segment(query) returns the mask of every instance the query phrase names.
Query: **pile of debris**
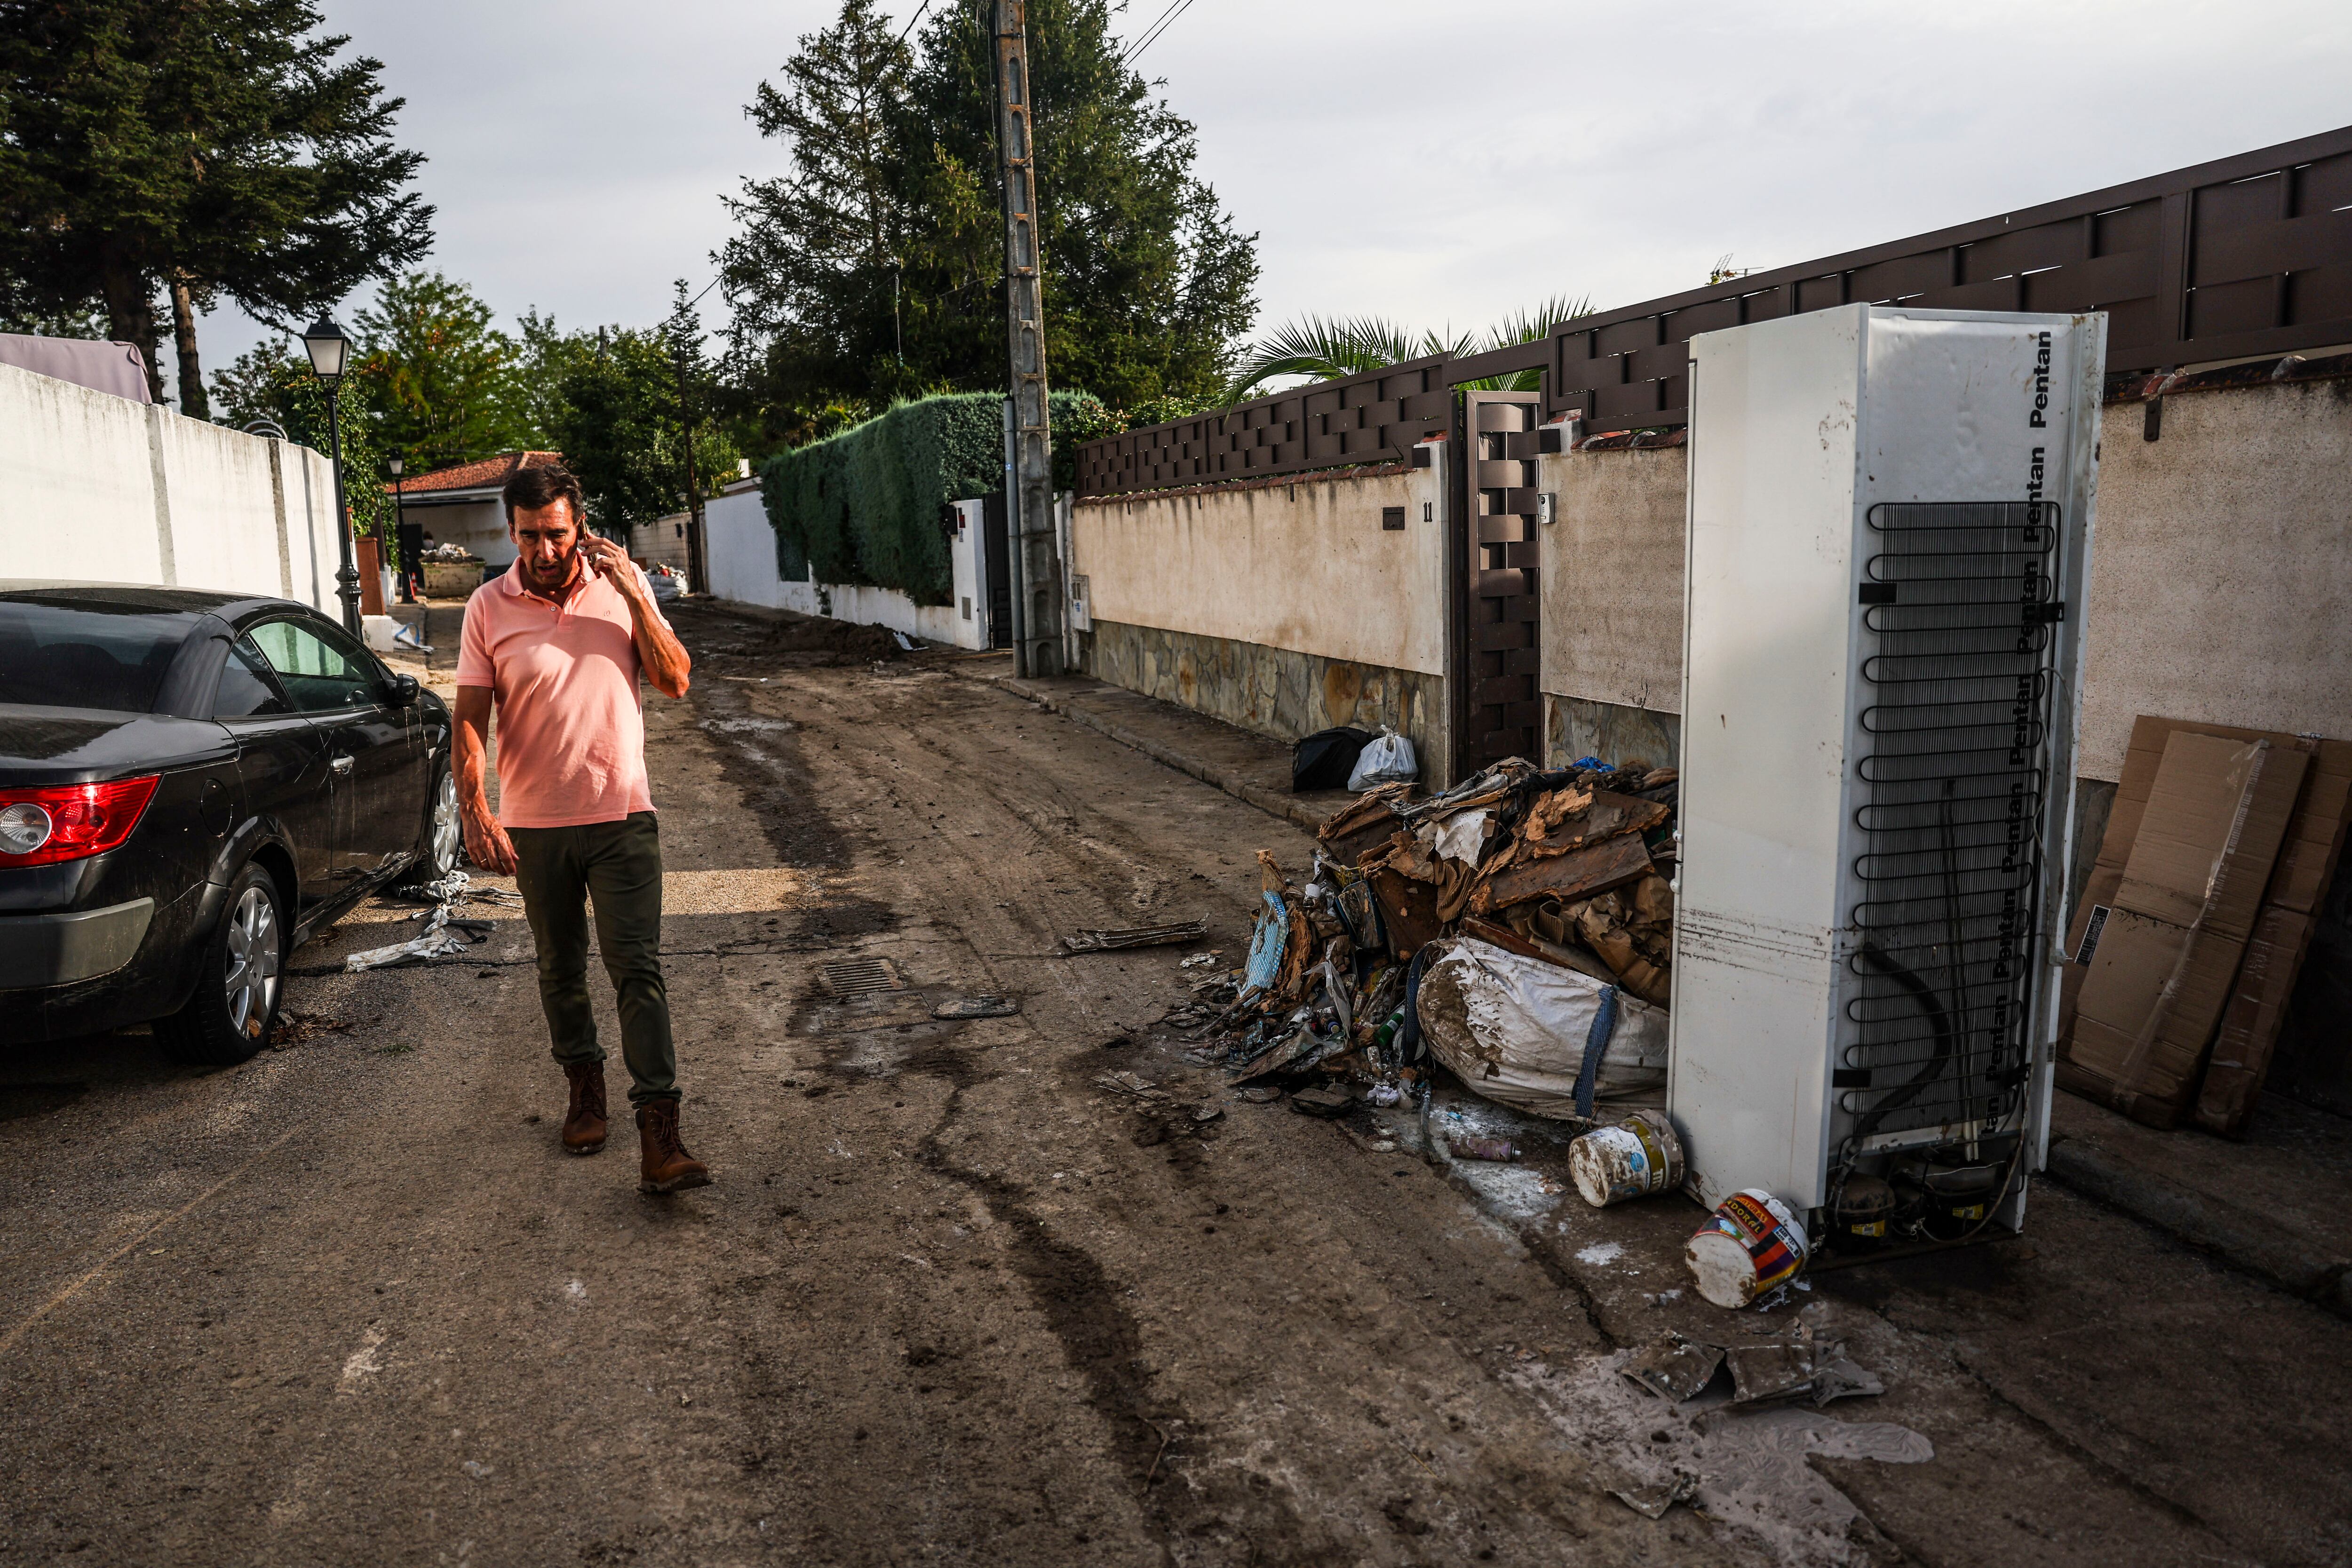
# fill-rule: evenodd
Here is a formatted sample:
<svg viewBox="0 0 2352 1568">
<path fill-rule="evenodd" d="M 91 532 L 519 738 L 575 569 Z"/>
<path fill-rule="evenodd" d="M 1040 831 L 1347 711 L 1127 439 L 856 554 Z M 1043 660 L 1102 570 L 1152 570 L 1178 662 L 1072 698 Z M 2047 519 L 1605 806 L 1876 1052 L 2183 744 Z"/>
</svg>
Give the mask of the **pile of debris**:
<svg viewBox="0 0 2352 1568">
<path fill-rule="evenodd" d="M 1262 908 L 1244 969 L 1196 984 L 1202 998 L 1171 1021 L 1203 1026 L 1198 1058 L 1227 1067 L 1237 1084 L 1355 1080 L 1375 1105 L 1427 1097 L 1433 1058 L 1486 1096 L 1549 1118 L 1593 1122 L 1596 1100 L 1658 1100 L 1664 1089 L 1676 773 L 1639 762 L 1613 768 L 1591 757 L 1553 772 L 1511 757 L 1436 796 L 1415 800 L 1409 782 L 1371 788 L 1324 825 L 1310 879 L 1298 887 L 1268 852 L 1260 851 Z"/>
</svg>

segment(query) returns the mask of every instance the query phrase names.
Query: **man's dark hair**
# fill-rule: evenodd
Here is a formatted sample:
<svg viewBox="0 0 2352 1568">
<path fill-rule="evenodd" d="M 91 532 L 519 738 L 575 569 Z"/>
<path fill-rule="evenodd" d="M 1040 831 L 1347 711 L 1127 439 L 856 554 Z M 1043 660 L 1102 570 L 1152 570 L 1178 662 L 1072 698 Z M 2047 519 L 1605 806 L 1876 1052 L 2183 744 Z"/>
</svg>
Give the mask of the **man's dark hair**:
<svg viewBox="0 0 2352 1568">
<path fill-rule="evenodd" d="M 577 478 L 559 461 L 519 468 L 506 481 L 501 493 L 507 520 L 511 523 L 518 509 L 537 510 L 551 505 L 560 499 L 569 499 L 572 520 L 584 532 L 587 528 L 583 490 Z"/>
</svg>

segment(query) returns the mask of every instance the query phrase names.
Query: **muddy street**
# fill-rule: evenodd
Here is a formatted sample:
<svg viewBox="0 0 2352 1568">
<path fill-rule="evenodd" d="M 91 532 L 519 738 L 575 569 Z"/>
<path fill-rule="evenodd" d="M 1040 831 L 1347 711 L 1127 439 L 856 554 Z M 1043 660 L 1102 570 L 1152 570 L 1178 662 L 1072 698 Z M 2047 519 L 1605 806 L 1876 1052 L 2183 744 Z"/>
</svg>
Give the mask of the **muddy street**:
<svg viewBox="0 0 2352 1568">
<path fill-rule="evenodd" d="M 684 607 L 676 621 L 698 659 L 689 696 L 647 701 L 648 756 L 666 859 L 664 960 L 677 1030 L 686 1140 L 716 1184 L 667 1199 L 639 1195 L 632 1130 L 587 1160 L 558 1147 L 564 1084 L 550 1058 L 519 910 L 460 961 L 345 975 L 343 954 L 398 939 L 414 906 L 373 901 L 293 956 L 295 1028 L 249 1065 L 206 1073 L 164 1066 L 142 1030 L 24 1050 L 1 1068 L 0 1563 L 1120 1564 L 2331 1563 L 2349 1558 L 2344 1322 L 2052 1188 L 2021 1244 L 1826 1276 L 1813 1292 L 1889 1393 L 1742 1426 L 1633 1391 L 1602 1359 L 1702 1308 L 1670 1295 L 1695 1208 L 1663 1199 L 1608 1234 L 1531 1171 L 1476 1180 L 1423 1160 L 1402 1115 L 1324 1121 L 1242 1098 L 1163 1022 L 1200 973 L 1182 956 L 1246 948 L 1260 847 L 1303 870 L 1312 840 L 1275 816 L 983 681 L 958 659 L 774 640 L 764 624 Z M 1685 1469 L 1710 1473 L 1730 1504 L 1646 1519 L 1611 1495 Z M 1066 931 L 1186 920 L 1209 925 L 1192 945 L 1055 956 Z M 1009 1016 L 940 1017 L 953 1002 L 1014 1000 Z M 618 1046 L 609 988 L 592 968 L 602 1033 Z"/>
</svg>

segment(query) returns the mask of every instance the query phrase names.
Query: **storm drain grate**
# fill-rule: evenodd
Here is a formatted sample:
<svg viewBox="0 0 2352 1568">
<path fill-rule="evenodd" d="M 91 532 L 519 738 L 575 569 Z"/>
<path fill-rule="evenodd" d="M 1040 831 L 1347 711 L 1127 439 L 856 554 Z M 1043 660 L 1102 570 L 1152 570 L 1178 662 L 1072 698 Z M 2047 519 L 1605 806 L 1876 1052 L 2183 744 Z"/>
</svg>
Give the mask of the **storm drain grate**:
<svg viewBox="0 0 2352 1568">
<path fill-rule="evenodd" d="M 903 984 L 890 962 L 883 958 L 864 958 L 829 963 L 823 966 L 822 973 L 826 989 L 836 996 L 849 996 L 903 989 Z"/>
</svg>

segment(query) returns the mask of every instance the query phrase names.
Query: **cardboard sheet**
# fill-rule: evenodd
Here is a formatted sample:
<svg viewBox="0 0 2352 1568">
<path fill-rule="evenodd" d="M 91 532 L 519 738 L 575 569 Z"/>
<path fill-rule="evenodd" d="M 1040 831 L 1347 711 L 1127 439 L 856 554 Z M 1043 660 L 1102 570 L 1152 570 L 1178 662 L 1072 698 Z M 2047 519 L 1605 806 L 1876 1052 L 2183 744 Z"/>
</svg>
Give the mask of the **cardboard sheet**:
<svg viewBox="0 0 2352 1568">
<path fill-rule="evenodd" d="M 2116 800 L 2083 897 L 2069 915 L 2068 952 L 2076 955 L 2109 916 L 2168 740 L 2179 731 L 2240 742 L 2264 740 L 2313 756 L 2208 1065 L 2194 1109 L 2198 1124 L 2227 1135 L 2242 1137 L 2259 1097 L 2284 1026 L 2284 1012 L 2345 847 L 2352 803 L 2352 742 L 2143 715 L 2137 721 Z M 2059 1081 L 2074 1092 L 2112 1104 L 2110 1081 L 2065 1059 L 2063 1043 Z M 2072 962 L 2062 968 L 2060 1038 L 2069 1039 L 2086 969 Z M 2139 1118 L 2169 1126 L 2179 1118 L 2150 1100 L 2131 1101 Z"/>
<path fill-rule="evenodd" d="M 2061 1081 L 2154 1125 L 2172 1126 L 2196 1095 L 2210 1043 L 2231 999 L 2310 759 L 2309 752 L 2261 737 L 2241 741 L 2180 728 L 2167 735 L 2143 793 L 2127 804 L 2120 791 L 2107 841 L 2126 845 L 2121 866 L 2109 863 L 2105 845 L 2075 940 L 2080 976 L 2061 1048 Z M 2084 938 L 2095 920 L 2100 928 L 2096 942 L 2084 952 Z"/>
</svg>

